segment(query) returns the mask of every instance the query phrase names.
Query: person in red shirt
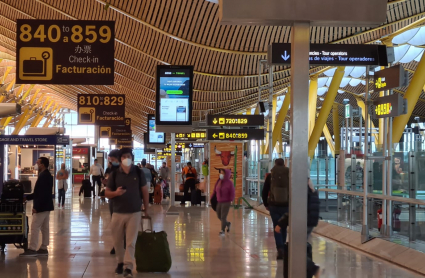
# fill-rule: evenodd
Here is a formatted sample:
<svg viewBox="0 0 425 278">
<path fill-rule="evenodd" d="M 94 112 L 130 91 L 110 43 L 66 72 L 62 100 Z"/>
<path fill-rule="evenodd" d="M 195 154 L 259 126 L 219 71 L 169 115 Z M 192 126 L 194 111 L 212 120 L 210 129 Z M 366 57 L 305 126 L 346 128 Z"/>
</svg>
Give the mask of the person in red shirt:
<svg viewBox="0 0 425 278">
<path fill-rule="evenodd" d="M 191 162 L 188 162 L 186 167 L 183 169 L 182 174 L 182 178 L 184 185 L 184 196 L 181 202 L 181 205 L 185 205 L 185 202 L 192 199 L 191 198 L 189 193 L 189 189 L 193 192 L 195 190 L 197 175 L 196 169 L 192 167 Z"/>
</svg>

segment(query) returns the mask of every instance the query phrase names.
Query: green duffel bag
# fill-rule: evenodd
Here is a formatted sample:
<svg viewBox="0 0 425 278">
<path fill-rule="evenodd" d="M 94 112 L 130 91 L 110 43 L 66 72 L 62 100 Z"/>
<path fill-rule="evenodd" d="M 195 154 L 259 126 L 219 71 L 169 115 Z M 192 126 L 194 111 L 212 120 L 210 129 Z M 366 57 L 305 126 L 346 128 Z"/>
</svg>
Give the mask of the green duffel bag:
<svg viewBox="0 0 425 278">
<path fill-rule="evenodd" d="M 167 233 L 163 231 L 159 232 L 153 232 L 151 218 L 145 218 L 142 219 L 148 219 L 150 223 L 150 230 L 143 230 L 143 224 L 142 227 L 143 231 L 138 233 L 138 235 L 135 250 L 135 258 L 137 267 L 136 268 L 138 272 L 168 272 L 171 267 L 172 263 L 168 240 L 167 239 Z"/>
</svg>

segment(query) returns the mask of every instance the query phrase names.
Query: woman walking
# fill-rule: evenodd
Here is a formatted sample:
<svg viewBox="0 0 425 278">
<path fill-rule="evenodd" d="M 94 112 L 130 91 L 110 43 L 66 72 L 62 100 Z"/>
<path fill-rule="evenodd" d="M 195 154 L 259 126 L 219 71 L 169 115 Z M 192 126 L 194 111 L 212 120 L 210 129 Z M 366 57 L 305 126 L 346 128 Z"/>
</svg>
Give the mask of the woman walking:
<svg viewBox="0 0 425 278">
<path fill-rule="evenodd" d="M 215 185 L 213 196 L 217 197 L 217 206 L 216 211 L 217 215 L 221 222 L 221 230 L 219 235 L 224 235 L 227 227 L 227 232 L 230 232 L 231 223 L 227 221 L 227 217 L 231 204 L 235 197 L 235 189 L 232 181 L 230 180 L 231 172 L 229 169 L 221 169 L 220 172 L 219 178 Z"/>
</svg>

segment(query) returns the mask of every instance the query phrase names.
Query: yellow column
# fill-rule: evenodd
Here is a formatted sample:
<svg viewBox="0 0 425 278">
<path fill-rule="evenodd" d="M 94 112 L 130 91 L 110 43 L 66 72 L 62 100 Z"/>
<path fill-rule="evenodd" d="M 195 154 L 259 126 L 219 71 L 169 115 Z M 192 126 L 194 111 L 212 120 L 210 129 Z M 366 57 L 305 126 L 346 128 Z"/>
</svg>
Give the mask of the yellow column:
<svg viewBox="0 0 425 278">
<path fill-rule="evenodd" d="M 3 76 L 1 83 L 1 84 L 5 84 L 4 83 L 6 79 L 6 78 L 12 69 L 14 67 L 7 67 L 6 71 Z"/>
<path fill-rule="evenodd" d="M 44 109 L 45 111 L 44 107 L 50 99 L 51 98 L 50 96 L 46 98 L 41 107 L 41 112 L 36 116 L 31 125 L 31 127 L 37 127 L 39 123 L 42 119 L 44 114 Z"/>
<path fill-rule="evenodd" d="M 13 117 L 6 117 L 8 118 L 3 118 L 0 122 L 0 129 L 3 129 L 9 124 Z M 28 95 L 32 89 L 35 85 L 31 85 L 29 89 L 25 92 L 23 96 L 20 98 L 19 103 L 20 104 L 22 103 L 22 99 L 25 99 Z M 17 98 L 19 97 L 23 90 L 24 86 L 25 85 L 21 85 L 19 89 L 16 94 L 15 94 Z M 14 99 L 11 103 L 15 103 Z"/>
<path fill-rule="evenodd" d="M 424 54 L 418 64 L 415 72 L 409 86 L 406 91 L 404 98 L 407 99 L 408 105 L 408 109 L 407 114 L 396 117 L 393 122 L 393 131 L 392 135 L 393 143 L 398 143 L 404 131 L 406 125 L 408 121 L 411 116 L 415 106 L 420 96 L 425 84 L 425 56 Z"/>
<path fill-rule="evenodd" d="M 333 120 L 333 130 L 334 136 L 335 150 L 335 154 L 339 154 L 339 153 L 341 146 L 340 130 L 339 113 L 339 105 L 338 103 L 334 103 L 332 108 Z"/>
<path fill-rule="evenodd" d="M 248 108 L 246 111 L 246 115 L 251 115 L 251 108 Z"/>
<path fill-rule="evenodd" d="M 362 115 L 364 120 L 366 121 L 365 117 L 366 107 L 365 109 L 365 104 L 362 99 L 358 98 L 356 98 L 358 106 L 362 109 Z M 371 121 L 371 117 L 369 114 L 368 121 L 369 127 L 373 128 L 371 129 L 375 128 L 375 127 L 372 120 Z M 373 135 L 375 138 L 375 142 L 378 142 L 378 136 L 377 134 L 373 134 Z"/>
<path fill-rule="evenodd" d="M 335 156 L 335 147 L 331 134 L 327 125 L 326 123 L 323 130 L 323 132 L 324 134 L 330 149 L 333 156 L 334 158 Z"/>
<path fill-rule="evenodd" d="M 274 130 L 276 117 L 277 95 L 275 95 L 274 97 L 273 95 L 272 108 L 272 131 Z M 265 151 L 268 155 L 269 149 L 269 139 L 267 135 L 266 136 L 266 140 Z M 273 146 L 273 150 L 274 149 L 276 145 L 276 141 Z"/>
<path fill-rule="evenodd" d="M 332 79 L 332 81 L 322 106 L 321 110 L 317 119 L 311 135 L 309 141 L 308 150 L 311 161 L 314 155 L 314 152 L 319 141 L 325 125 L 329 114 L 331 110 L 340 85 L 345 71 L 345 66 L 339 66 L 336 70 Z"/>
<path fill-rule="evenodd" d="M 282 106 L 279 112 L 278 113 L 276 121 L 274 125 L 274 127 L 272 135 L 272 145 L 275 146 L 278 139 L 281 137 L 283 125 L 288 111 L 290 103 L 290 92 L 288 89 L 288 93 L 285 96 Z M 265 152 L 268 153 L 268 150 Z"/>
<path fill-rule="evenodd" d="M 315 123 L 316 117 L 317 111 L 316 113 L 317 105 L 317 99 L 318 81 L 318 77 L 317 75 L 313 75 L 310 79 L 309 96 L 309 136 L 311 136 Z"/>
<path fill-rule="evenodd" d="M 26 111 L 22 114 L 21 118 L 18 123 L 15 127 L 14 132 L 13 130 L 12 135 L 18 135 L 20 131 L 29 119 L 30 115 L 34 110 L 35 108 L 39 103 L 42 99 L 43 96 L 41 96 L 38 100 L 35 106 L 31 108 L 28 106 L 25 110 Z M 37 90 L 32 97 L 29 104 L 31 105 L 29 106 L 34 105 L 33 104 L 37 96 L 41 89 L 37 89 Z"/>
</svg>

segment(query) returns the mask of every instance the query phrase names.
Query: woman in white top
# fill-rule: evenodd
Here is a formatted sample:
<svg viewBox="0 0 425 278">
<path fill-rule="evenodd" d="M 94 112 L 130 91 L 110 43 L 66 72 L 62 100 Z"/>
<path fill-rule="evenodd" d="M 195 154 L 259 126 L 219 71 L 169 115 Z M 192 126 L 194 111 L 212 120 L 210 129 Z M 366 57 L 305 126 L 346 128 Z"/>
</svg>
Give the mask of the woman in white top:
<svg viewBox="0 0 425 278">
<path fill-rule="evenodd" d="M 61 168 L 57 173 L 56 178 L 58 181 L 58 208 L 61 208 L 61 204 L 62 204 L 62 208 L 64 207 L 65 199 L 65 194 L 67 190 L 68 186 L 67 182 L 68 178 L 68 173 L 66 169 L 65 168 L 65 164 L 63 163 L 61 164 Z"/>
</svg>

